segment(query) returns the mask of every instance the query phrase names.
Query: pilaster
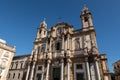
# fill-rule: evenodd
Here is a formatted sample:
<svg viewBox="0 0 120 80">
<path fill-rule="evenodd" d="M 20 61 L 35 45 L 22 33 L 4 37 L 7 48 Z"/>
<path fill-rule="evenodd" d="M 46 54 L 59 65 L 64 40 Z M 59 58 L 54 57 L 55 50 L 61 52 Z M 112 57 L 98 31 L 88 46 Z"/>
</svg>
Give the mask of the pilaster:
<svg viewBox="0 0 120 80">
<path fill-rule="evenodd" d="M 88 80 L 92 79 L 90 77 L 90 71 L 89 64 L 88 60 L 89 62 L 88 58 L 85 58 L 85 62 L 87 75 L 87 80 Z"/>
<path fill-rule="evenodd" d="M 51 61 L 52 60 L 47 60 L 47 69 L 46 76 L 46 80 L 49 80 L 49 69 Z"/>
<path fill-rule="evenodd" d="M 98 61 L 97 57 L 94 58 L 95 62 L 95 67 L 96 67 L 97 79 L 100 80 L 101 80 L 100 71 L 98 63 Z"/>
</svg>

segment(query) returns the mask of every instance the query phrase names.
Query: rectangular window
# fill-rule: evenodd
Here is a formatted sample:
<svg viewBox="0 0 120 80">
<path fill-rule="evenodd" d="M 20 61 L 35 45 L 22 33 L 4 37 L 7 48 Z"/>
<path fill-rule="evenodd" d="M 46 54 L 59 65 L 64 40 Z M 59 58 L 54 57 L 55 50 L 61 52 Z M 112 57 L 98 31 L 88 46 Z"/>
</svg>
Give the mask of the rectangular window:
<svg viewBox="0 0 120 80">
<path fill-rule="evenodd" d="M 76 73 L 76 80 L 84 80 L 84 73 Z"/>
<path fill-rule="evenodd" d="M 38 70 L 42 70 L 42 66 L 38 66 Z"/>
<path fill-rule="evenodd" d="M 83 69 L 83 65 L 81 64 L 77 64 L 76 67 L 76 69 Z"/>
</svg>

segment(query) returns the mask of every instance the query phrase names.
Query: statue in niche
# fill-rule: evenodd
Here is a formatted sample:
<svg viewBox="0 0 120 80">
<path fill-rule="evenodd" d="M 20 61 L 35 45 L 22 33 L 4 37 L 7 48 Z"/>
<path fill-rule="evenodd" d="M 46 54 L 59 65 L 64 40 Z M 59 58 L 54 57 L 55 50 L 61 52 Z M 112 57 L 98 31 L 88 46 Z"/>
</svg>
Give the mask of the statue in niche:
<svg viewBox="0 0 120 80">
<path fill-rule="evenodd" d="M 88 46 L 88 41 L 85 40 L 84 43 L 84 48 L 87 48 Z"/>
<path fill-rule="evenodd" d="M 59 65 L 60 61 L 58 60 L 54 62 L 54 65 Z"/>
<path fill-rule="evenodd" d="M 79 50 L 80 48 L 80 44 L 79 40 L 76 40 L 75 43 L 75 50 Z"/>
<path fill-rule="evenodd" d="M 45 45 L 44 43 L 41 47 L 41 52 L 44 52 L 45 50 Z"/>
</svg>

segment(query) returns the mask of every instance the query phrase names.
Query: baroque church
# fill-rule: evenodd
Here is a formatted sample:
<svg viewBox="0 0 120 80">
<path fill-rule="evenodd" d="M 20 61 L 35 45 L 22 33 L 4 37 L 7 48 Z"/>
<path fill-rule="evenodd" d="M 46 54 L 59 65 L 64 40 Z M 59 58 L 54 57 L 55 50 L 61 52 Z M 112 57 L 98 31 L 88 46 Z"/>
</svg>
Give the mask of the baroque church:
<svg viewBox="0 0 120 80">
<path fill-rule="evenodd" d="M 98 50 L 96 38 L 96 33 L 92 20 L 92 15 L 90 11 L 89 11 L 87 7 L 84 7 L 81 12 L 80 17 L 82 25 L 82 28 L 77 30 L 74 30 L 74 27 L 64 22 L 60 22 L 51 27 L 51 28 L 49 31 L 47 28 L 47 24 L 45 21 L 45 20 L 42 22 L 38 28 L 36 36 L 34 43 L 34 46 L 28 62 L 26 73 L 26 78 L 25 76 L 24 80 L 111 80 L 110 75 L 110 73 L 108 67 L 107 59 L 105 54 L 100 54 Z"/>
</svg>

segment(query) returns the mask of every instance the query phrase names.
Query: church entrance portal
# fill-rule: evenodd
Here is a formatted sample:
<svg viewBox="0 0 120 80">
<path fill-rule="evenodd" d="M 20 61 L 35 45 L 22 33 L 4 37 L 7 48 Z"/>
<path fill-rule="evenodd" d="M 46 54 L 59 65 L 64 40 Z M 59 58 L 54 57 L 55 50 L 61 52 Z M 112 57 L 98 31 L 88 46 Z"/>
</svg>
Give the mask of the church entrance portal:
<svg viewBox="0 0 120 80">
<path fill-rule="evenodd" d="M 61 71 L 60 67 L 55 67 L 54 69 L 53 67 L 52 75 L 53 73 L 52 80 L 60 80 Z"/>
</svg>

